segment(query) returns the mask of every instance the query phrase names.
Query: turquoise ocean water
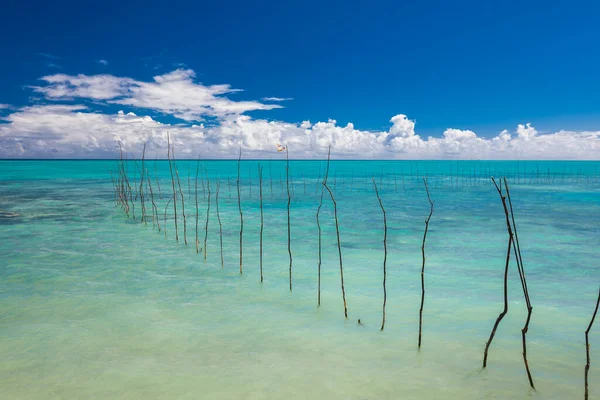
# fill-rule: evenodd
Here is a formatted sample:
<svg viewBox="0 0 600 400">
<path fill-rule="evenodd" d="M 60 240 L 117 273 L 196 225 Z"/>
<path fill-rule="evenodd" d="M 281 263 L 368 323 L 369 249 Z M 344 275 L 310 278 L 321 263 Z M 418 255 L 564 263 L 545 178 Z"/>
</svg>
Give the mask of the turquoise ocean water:
<svg viewBox="0 0 600 400">
<path fill-rule="evenodd" d="M 204 174 L 212 182 L 206 259 L 195 251 L 195 161 L 177 161 L 185 203 L 188 247 L 183 242 L 183 221 L 179 215 L 179 243 L 175 241 L 172 206 L 167 207 L 165 238 L 164 210 L 172 191 L 167 161 L 147 161 L 162 231 L 140 223 L 140 199 L 136 200 L 134 221 L 116 205 L 110 173 L 116 161 L 20 161 L 0 160 L 0 397 L 4 399 L 88 398 L 171 399 L 565 399 L 582 398 L 585 357 L 584 332 L 592 314 L 600 282 L 600 173 L 595 162 L 332 161 L 328 180 L 337 200 L 349 319 L 344 319 L 333 208 L 327 195 L 323 207 L 322 307 L 317 307 L 317 229 L 315 216 L 322 190 L 318 182 L 325 169 L 325 161 L 291 161 L 291 235 L 293 291 L 289 290 L 285 172 L 284 161 L 241 161 L 241 203 L 244 214 L 243 275 L 239 274 L 239 218 L 236 193 L 237 161 L 201 161 Z M 521 354 L 521 328 L 527 314 L 515 263 L 511 264 L 509 276 L 509 311 L 498 330 L 490 351 L 487 370 L 481 369 L 484 344 L 503 305 L 503 275 L 507 238 L 503 209 L 489 176 L 508 177 L 533 309 L 528 338 L 529 361 L 538 392 L 529 389 Z M 421 178 L 427 177 L 435 208 L 427 240 L 426 293 L 422 349 L 417 349 L 422 234 L 429 207 Z M 380 332 L 382 299 L 383 223 L 371 179 L 377 182 L 388 219 L 387 316 L 385 331 Z M 600 398 L 600 321 L 591 332 L 590 398 Z M 264 284 L 259 282 L 259 238 L 260 218 L 257 164 L 263 165 L 264 225 Z M 199 180 L 199 240 L 203 248 L 208 193 Z M 224 268 L 221 267 L 215 196 L 216 179 L 220 180 L 219 212 L 223 226 Z M 129 162 L 129 179 L 139 185 L 135 164 Z"/>
</svg>

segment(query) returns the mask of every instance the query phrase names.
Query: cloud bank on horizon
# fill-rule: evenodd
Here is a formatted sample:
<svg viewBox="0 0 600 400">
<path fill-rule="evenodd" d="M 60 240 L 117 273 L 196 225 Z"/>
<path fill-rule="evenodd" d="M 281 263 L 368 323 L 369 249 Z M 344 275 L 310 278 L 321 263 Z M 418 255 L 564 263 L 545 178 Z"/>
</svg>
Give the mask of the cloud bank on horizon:
<svg viewBox="0 0 600 400">
<path fill-rule="evenodd" d="M 391 127 L 386 131 L 365 131 L 356 129 L 352 123 L 340 127 L 335 121 L 290 123 L 250 117 L 246 113 L 253 111 L 269 111 L 283 105 L 253 101 L 235 101 L 226 96 L 241 91 L 228 85 L 204 85 L 195 81 L 195 72 L 189 69 L 178 69 L 156 77 L 150 82 L 104 74 L 90 76 L 81 74 L 77 75 L 56 74 L 40 77 L 41 85 L 28 87 L 44 100 L 20 109 L 3 103 L 0 107 L 0 158 L 111 158 L 117 156 L 119 143 L 127 153 L 141 153 L 142 145 L 147 142 L 147 153 L 161 157 L 166 156 L 167 132 L 172 137 L 179 158 L 195 158 L 200 154 L 206 158 L 234 158 L 240 147 L 246 157 L 268 157 L 273 154 L 277 143 L 288 144 L 292 158 L 323 158 L 330 144 L 334 158 L 448 159 L 597 159 L 600 148 L 600 131 L 587 132 L 563 131 L 542 135 L 530 124 L 519 124 L 515 131 L 504 130 L 492 138 L 479 137 L 474 131 L 448 128 L 438 137 L 421 137 L 415 130 L 415 123 L 402 113 L 390 118 Z M 167 116 L 182 121 L 174 124 L 161 123 L 149 113 Z M 292 99 L 267 96 L 261 100 L 278 103 Z M 107 105 L 122 107 L 121 111 L 110 113 L 105 112 Z"/>
</svg>

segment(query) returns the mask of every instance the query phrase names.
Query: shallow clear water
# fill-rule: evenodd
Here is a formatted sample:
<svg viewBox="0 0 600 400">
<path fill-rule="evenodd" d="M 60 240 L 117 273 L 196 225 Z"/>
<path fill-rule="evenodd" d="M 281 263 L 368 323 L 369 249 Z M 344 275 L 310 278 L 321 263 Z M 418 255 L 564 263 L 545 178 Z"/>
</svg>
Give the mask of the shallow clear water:
<svg viewBox="0 0 600 400">
<path fill-rule="evenodd" d="M 323 207 L 322 306 L 317 308 L 317 228 L 315 218 L 321 192 L 318 181 L 325 169 L 325 161 L 290 161 L 292 177 L 291 226 L 294 288 L 290 294 L 284 162 L 263 160 L 264 228 L 264 284 L 259 284 L 259 210 L 257 161 L 241 161 L 241 191 L 244 216 L 243 275 L 239 275 L 239 214 L 236 206 L 236 161 L 202 161 L 212 188 L 206 259 L 195 251 L 194 175 L 197 162 L 178 161 L 187 217 L 187 246 L 183 243 L 182 216 L 178 215 L 179 243 L 175 242 L 173 211 L 169 205 L 165 239 L 164 210 L 172 190 L 167 162 L 156 162 L 162 197 L 157 188 L 154 160 L 148 162 L 162 232 L 140 223 L 140 199 L 136 201 L 134 221 L 116 203 L 109 171 L 117 169 L 114 161 L 0 161 L 0 389 L 6 399 L 69 398 L 175 398 L 404 399 L 527 398 L 562 399 L 583 397 L 584 333 L 594 307 L 600 281 L 599 256 L 600 178 L 594 162 L 396 162 L 332 161 L 329 179 L 338 207 L 349 319 L 344 318 L 332 201 L 326 196 Z M 488 175 L 508 176 L 534 312 L 528 334 L 529 361 L 538 392 L 529 389 L 521 354 L 521 331 L 527 313 L 515 264 L 510 265 L 508 314 L 500 325 L 490 351 L 487 370 L 481 369 L 484 344 L 503 305 L 502 288 L 507 236 L 502 206 Z M 435 207 L 427 240 L 426 293 L 422 350 L 417 349 L 422 234 L 429 207 L 421 178 L 427 177 Z M 388 219 L 387 319 L 381 333 L 383 238 L 382 216 L 370 178 L 378 183 Z M 591 398 L 600 397 L 600 326 L 592 330 Z M 217 177 L 221 179 L 219 209 L 223 227 L 224 269 L 220 263 L 219 236 L 214 190 Z M 207 195 L 199 181 L 199 242 L 203 246 Z M 129 164 L 129 177 L 139 185 L 134 163 Z"/>
</svg>

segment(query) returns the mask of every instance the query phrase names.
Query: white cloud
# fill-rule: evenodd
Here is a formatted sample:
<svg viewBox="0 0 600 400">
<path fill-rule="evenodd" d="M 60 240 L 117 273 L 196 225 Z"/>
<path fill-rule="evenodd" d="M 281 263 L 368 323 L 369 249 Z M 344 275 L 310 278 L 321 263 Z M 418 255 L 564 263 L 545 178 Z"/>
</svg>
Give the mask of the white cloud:
<svg viewBox="0 0 600 400">
<path fill-rule="evenodd" d="M 526 125 L 519 124 L 517 128 L 517 133 L 519 137 L 525 140 L 528 140 L 534 137 L 537 133 L 536 129 L 535 128 L 531 126 L 531 123 L 527 123 Z"/>
<path fill-rule="evenodd" d="M 280 102 L 293 100 L 293 98 L 289 98 L 273 97 L 263 97 L 262 100 L 265 101 L 269 101 Z"/>
<path fill-rule="evenodd" d="M 96 61 L 96 62 L 105 66 L 107 66 L 109 64 L 107 60 L 101 59 L 99 60 Z"/>
<path fill-rule="evenodd" d="M 74 76 L 63 74 L 56 74 L 54 75 L 45 76 L 39 79 L 49 84 L 45 86 L 33 86 L 31 87 L 35 92 L 43 94 L 47 99 L 54 100 L 60 100 L 76 98 L 85 98 L 95 100 L 107 100 L 116 98 L 127 94 L 130 87 L 135 84 L 135 80 L 128 78 L 121 78 L 110 75 L 99 75 L 89 76 L 81 74 Z"/>
<path fill-rule="evenodd" d="M 178 69 L 166 74 L 155 76 L 153 82 L 138 81 L 130 78 L 123 78 L 110 75 L 99 75 L 89 76 L 81 74 L 76 76 L 61 74 L 47 76 L 40 78 L 48 84 L 44 86 L 32 86 L 33 90 L 44 95 L 48 99 L 54 100 L 78 98 L 84 98 L 96 100 L 104 100 L 110 103 L 154 110 L 188 121 L 199 121 L 208 116 L 223 119 L 237 116 L 249 111 L 262 110 L 269 110 L 282 107 L 274 104 L 264 104 L 254 101 L 233 101 L 223 95 L 241 91 L 232 88 L 228 85 L 213 85 L 207 86 L 194 82 L 195 72 L 191 70 Z"/>
<path fill-rule="evenodd" d="M 177 69 L 168 73 L 156 76 L 149 82 L 105 74 L 91 76 L 58 74 L 42 77 L 43 85 L 30 87 L 50 101 L 60 100 L 61 104 L 40 104 L 17 109 L 1 104 L 0 109 L 10 109 L 2 118 L 5 123 L 0 124 L 0 157 L 114 157 L 117 153 L 117 143 L 122 143 L 125 151 L 139 154 L 145 141 L 150 152 L 165 156 L 167 131 L 171 134 L 177 148 L 177 157 L 195 157 L 199 152 L 216 158 L 235 157 L 240 146 L 247 157 L 269 157 L 275 154 L 275 144 L 288 144 L 292 156 L 298 158 L 324 158 L 328 146 L 332 145 L 332 155 L 337 158 L 459 159 L 597 159 L 600 148 L 600 132 L 584 132 L 564 131 L 548 134 L 539 133 L 530 123 L 518 125 L 513 133 L 506 130 L 491 138 L 479 137 L 474 131 L 448 128 L 440 136 L 424 138 L 416 132 L 416 122 L 402 113 L 390 118 L 390 128 L 382 131 L 366 131 L 357 129 L 352 122 L 340 127 L 336 121 L 291 123 L 252 118 L 244 113 L 249 111 L 274 109 L 282 106 L 254 101 L 235 101 L 225 96 L 241 91 L 228 85 L 205 85 L 195 82 L 195 72 L 189 69 Z M 81 99 L 107 105 L 119 105 L 126 109 L 115 114 L 102 113 L 81 104 L 64 105 L 64 100 Z M 149 110 L 186 120 L 186 124 L 164 124 L 145 114 Z M 201 123 L 204 118 L 211 118 L 213 123 L 209 127 Z M 266 101 L 279 101 L 285 98 L 262 98 Z"/>
<path fill-rule="evenodd" d="M 515 138 L 505 130 L 492 139 L 479 138 L 474 132 L 448 128 L 442 136 L 423 139 L 414 132 L 415 123 L 402 114 L 392 118 L 393 124 L 388 131 L 370 132 L 356 129 L 352 123 L 340 127 L 335 120 L 312 124 L 307 121 L 298 124 L 256 119 L 241 115 L 223 120 L 218 126 L 163 124 L 148 116 L 140 116 L 133 113 L 102 114 L 94 112 L 82 105 L 38 105 L 21 108 L 5 117 L 7 124 L 0 124 L 0 157 L 114 157 L 117 153 L 117 143 L 121 142 L 125 151 L 138 155 L 146 141 L 148 153 L 164 156 L 166 152 L 166 136 L 169 131 L 175 144 L 178 158 L 194 158 L 199 152 L 217 158 L 234 158 L 240 146 L 247 157 L 269 157 L 276 154 L 275 143 L 288 144 L 294 158 L 325 158 L 327 146 L 331 144 L 333 157 L 340 158 L 456 159 L 597 159 L 600 148 L 600 132 L 580 132 L 562 131 L 551 134 L 538 134 L 525 138 L 518 135 L 521 128 L 517 127 Z"/>
</svg>

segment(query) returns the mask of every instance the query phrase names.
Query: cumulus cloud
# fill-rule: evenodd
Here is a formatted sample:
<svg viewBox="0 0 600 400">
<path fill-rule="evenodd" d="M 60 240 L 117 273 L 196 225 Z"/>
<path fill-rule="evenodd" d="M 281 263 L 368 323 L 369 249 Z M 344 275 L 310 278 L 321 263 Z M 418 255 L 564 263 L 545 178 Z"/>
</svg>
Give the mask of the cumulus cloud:
<svg viewBox="0 0 600 400">
<path fill-rule="evenodd" d="M 537 133 L 537 131 L 533 126 L 532 128 L 531 123 L 527 123 L 526 125 L 519 124 L 517 128 L 517 133 L 518 137 L 523 139 L 525 140 L 529 140 L 534 137 Z"/>
<path fill-rule="evenodd" d="M 372 132 L 356 129 L 352 122 L 340 127 L 335 120 L 313 123 L 306 121 L 299 124 L 257 119 L 244 115 L 226 119 L 216 126 L 177 124 L 164 124 L 150 117 L 122 111 L 111 115 L 95 112 L 83 105 L 36 105 L 19 109 L 4 118 L 8 123 L 0 124 L 0 157 L 90 157 L 116 157 L 119 142 L 125 151 L 138 154 L 146 142 L 149 154 L 166 155 L 167 132 L 175 143 L 178 157 L 193 158 L 199 153 L 216 158 L 233 158 L 239 147 L 249 157 L 271 157 L 275 152 L 275 143 L 288 144 L 294 158 L 322 158 L 326 156 L 327 146 L 331 144 L 333 157 L 338 158 L 458 159 L 596 159 L 600 148 L 600 132 L 582 132 L 562 131 L 550 134 L 536 134 L 527 138 L 519 136 L 520 127 L 516 128 L 514 137 L 507 131 L 500 132 L 496 137 L 485 139 L 468 130 L 447 129 L 441 137 L 422 138 L 414 132 L 415 124 L 404 115 L 394 116 L 389 130 Z"/>
<path fill-rule="evenodd" d="M 223 95 L 230 94 L 241 91 L 226 84 L 205 86 L 194 81 L 195 71 L 188 69 L 177 69 L 166 74 L 155 76 L 152 82 L 147 82 L 104 74 L 89 76 L 81 74 L 76 76 L 58 74 L 42 77 L 46 85 L 30 87 L 36 92 L 43 94 L 47 99 L 54 100 L 81 98 L 105 101 L 112 104 L 117 104 L 153 110 L 179 118 L 186 121 L 202 121 L 204 117 L 214 117 L 222 119 L 236 116 L 249 111 L 262 110 L 269 110 L 282 107 L 274 104 L 265 104 L 254 101 L 233 101 Z"/>
<path fill-rule="evenodd" d="M 101 59 L 99 60 L 96 61 L 96 62 L 105 66 L 107 66 L 109 64 L 107 60 Z"/>
<path fill-rule="evenodd" d="M 166 156 L 167 132 L 175 143 L 178 157 L 194 157 L 199 153 L 215 158 L 236 157 L 239 147 L 249 157 L 271 157 L 277 143 L 288 145 L 294 158 L 324 158 L 330 144 L 334 158 L 457 159 L 597 159 L 600 148 L 600 131 L 588 132 L 561 131 L 554 133 L 540 133 L 529 123 L 518 125 L 514 131 L 503 130 L 491 138 L 480 137 L 474 131 L 448 128 L 440 136 L 422 137 L 416 130 L 416 122 L 403 114 L 392 116 L 389 129 L 378 131 L 358 130 L 352 122 L 340 126 L 336 121 L 291 123 L 250 117 L 246 112 L 279 108 L 279 104 L 266 104 L 252 100 L 236 101 L 228 98 L 241 90 L 226 85 L 204 85 L 195 81 L 195 71 L 181 68 L 155 77 L 150 82 L 105 74 L 91 75 L 54 74 L 40 78 L 43 84 L 29 87 L 50 102 L 18 108 L 0 104 L 0 109 L 5 109 L 0 126 L 0 157 L 49 158 L 83 158 L 116 157 L 119 142 L 127 152 L 139 154 L 145 142 L 150 153 Z M 148 115 L 149 111 L 178 118 L 182 123 L 166 124 Z M 97 104 L 122 106 L 123 110 L 116 113 L 99 112 Z M 282 101 L 288 99 L 268 97 L 262 101 Z M 204 124 L 204 119 L 209 119 L 211 123 Z"/>
</svg>

